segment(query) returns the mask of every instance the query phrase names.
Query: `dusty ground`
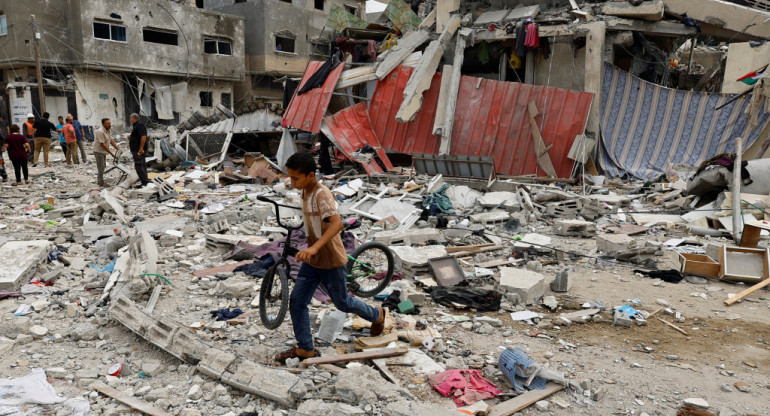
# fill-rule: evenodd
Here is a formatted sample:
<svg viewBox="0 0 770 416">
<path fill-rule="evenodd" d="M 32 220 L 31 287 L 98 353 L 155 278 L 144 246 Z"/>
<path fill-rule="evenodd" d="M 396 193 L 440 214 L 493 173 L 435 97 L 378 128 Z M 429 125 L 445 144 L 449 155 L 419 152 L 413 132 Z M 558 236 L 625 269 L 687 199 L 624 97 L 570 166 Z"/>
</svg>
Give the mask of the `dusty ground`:
<svg viewBox="0 0 770 416">
<path fill-rule="evenodd" d="M 645 327 L 621 328 L 613 326 L 610 311 L 601 313 L 604 322 L 580 324 L 557 328 L 512 322 L 507 311 L 488 314 L 504 321 L 492 334 L 480 334 L 459 324 L 438 322 L 439 311 L 472 317 L 477 314 L 428 304 L 419 317 L 440 328 L 447 349 L 446 353 L 428 353 L 439 362 L 467 349 L 482 359 L 479 365 L 498 386 L 505 385 L 495 365 L 501 349 L 518 345 L 538 361 L 545 363 L 598 394 L 598 401 L 563 391 L 550 398 L 570 405 L 567 409 L 550 402 L 549 415 L 640 415 L 674 415 L 685 398 L 698 397 L 708 400 L 713 411 L 726 415 L 770 414 L 770 355 L 767 348 L 770 337 L 770 292 L 764 290 L 729 308 L 721 301 L 747 287 L 712 281 L 704 285 L 663 283 L 634 275 L 632 267 L 576 258 L 559 265 L 545 266 L 547 282 L 563 267 L 573 268 L 574 284 L 569 294 L 554 294 L 564 309 L 553 313 L 539 306 L 529 308 L 546 315 L 544 321 L 583 302 L 603 302 L 607 308 L 628 304 L 633 298 L 642 301 L 634 307 L 650 312 L 660 309 L 659 298 L 687 319 L 678 325 L 690 334 L 686 336 L 652 318 Z M 58 281 L 54 289 L 70 289 L 45 311 L 20 318 L 11 315 L 21 301 L 13 299 L 0 300 L 0 325 L 6 333 L 14 326 L 23 334 L 31 325 L 43 325 L 62 338 L 49 342 L 29 341 L 14 345 L 0 356 L 1 377 L 26 376 L 31 368 L 63 369 L 50 379 L 60 396 L 89 396 L 95 414 L 130 414 L 115 402 L 90 393 L 87 387 L 94 377 L 104 380 L 107 367 L 118 361 L 125 365 L 116 386 L 149 400 L 177 415 L 186 407 L 200 410 L 202 414 L 224 415 L 266 408 L 263 400 L 223 387 L 138 337 L 104 315 L 88 320 L 83 315 L 67 316 L 65 305 L 80 297 L 98 296 L 84 291 L 78 273 L 71 274 Z M 289 319 L 276 331 L 267 330 L 259 324 L 258 310 L 249 304 L 257 292 L 240 299 L 210 296 L 202 282 L 192 278 L 191 270 L 178 262 L 186 258 L 203 258 L 203 265 L 220 265 L 222 253 L 205 249 L 191 253 L 186 251 L 193 239 L 163 252 L 169 264 L 161 265 L 174 286 L 165 290 L 155 310 L 156 314 L 188 325 L 198 321 L 210 321 L 209 310 L 236 306 L 247 312 L 247 323 L 214 331 L 203 329 L 198 334 L 220 348 L 238 352 L 266 364 L 274 354 L 293 340 Z M 46 195 L 80 194 L 95 189 L 94 164 L 74 169 L 63 168 L 54 155 L 54 169 L 31 168 L 35 182 L 18 190 L 2 183 L 0 205 L 14 206 L 16 216 L 24 206 L 42 202 Z M 406 366 L 392 370 L 419 399 L 452 405 L 432 390 L 423 377 Z M 89 322 L 98 327 L 98 338 L 92 341 L 74 341 L 66 336 L 76 324 Z M 589 255 L 595 244 L 593 239 L 554 239 L 554 245 Z M 163 367 L 156 375 L 140 378 L 143 363 L 159 360 Z M 678 268 L 672 251 L 659 258 L 662 268 Z M 199 400 L 187 397 L 188 390 L 197 383 L 205 393 Z M 332 348 L 352 350 L 352 342 L 337 341 Z M 745 393 L 733 386 L 737 382 L 748 383 L 751 392 Z M 332 399 L 319 390 L 306 397 Z M 636 237 L 661 241 L 669 238 L 664 235 Z M 484 259 L 506 256 L 509 252 L 484 255 Z M 131 210 L 142 213 L 141 203 L 131 203 Z M 310 312 L 314 314 L 331 307 L 317 305 Z M 0 223 L 7 222 L 11 212 L 0 216 Z M 522 413 L 540 413 L 533 406 Z M 674 320 L 662 312 L 655 316 Z M 40 272 L 55 266 L 41 265 Z M 88 251 L 84 249 L 82 255 L 87 262 Z M 548 227 L 536 231 L 547 234 Z M 546 256 L 534 258 L 553 260 Z"/>
</svg>

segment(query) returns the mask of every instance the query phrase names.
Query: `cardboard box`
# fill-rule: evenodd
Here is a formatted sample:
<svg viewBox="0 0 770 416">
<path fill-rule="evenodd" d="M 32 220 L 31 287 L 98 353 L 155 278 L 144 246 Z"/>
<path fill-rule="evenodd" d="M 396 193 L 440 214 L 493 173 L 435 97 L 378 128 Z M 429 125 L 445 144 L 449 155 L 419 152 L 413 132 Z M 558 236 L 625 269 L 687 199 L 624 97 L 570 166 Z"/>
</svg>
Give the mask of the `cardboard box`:
<svg viewBox="0 0 770 416">
<path fill-rule="evenodd" d="M 712 258 L 706 255 L 685 253 L 679 253 L 679 259 L 681 266 L 680 271 L 684 274 L 693 274 L 714 277 L 719 277 L 720 273 L 720 263 L 716 261 Z"/>
<path fill-rule="evenodd" d="M 766 249 L 737 247 L 730 247 L 724 246 L 720 254 L 720 273 L 719 277 L 726 280 L 739 281 L 755 284 L 770 277 L 770 250 Z"/>
</svg>

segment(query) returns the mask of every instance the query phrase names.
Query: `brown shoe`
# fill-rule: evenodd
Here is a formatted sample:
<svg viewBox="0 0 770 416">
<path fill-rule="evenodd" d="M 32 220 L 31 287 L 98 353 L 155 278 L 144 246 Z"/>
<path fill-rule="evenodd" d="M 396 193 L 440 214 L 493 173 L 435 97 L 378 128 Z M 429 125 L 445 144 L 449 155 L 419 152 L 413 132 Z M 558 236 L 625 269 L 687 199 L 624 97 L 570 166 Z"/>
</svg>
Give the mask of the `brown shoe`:
<svg viewBox="0 0 770 416">
<path fill-rule="evenodd" d="M 293 358 L 299 358 L 302 360 L 318 356 L 321 356 L 319 350 L 307 351 L 297 347 L 294 347 L 287 350 L 276 355 L 274 358 L 277 361 L 283 363 L 288 359 Z"/>
<path fill-rule="evenodd" d="M 375 337 L 382 335 L 385 325 L 386 310 L 382 306 L 378 306 L 379 312 L 379 317 L 376 321 L 372 322 L 370 329 L 370 336 Z"/>
</svg>

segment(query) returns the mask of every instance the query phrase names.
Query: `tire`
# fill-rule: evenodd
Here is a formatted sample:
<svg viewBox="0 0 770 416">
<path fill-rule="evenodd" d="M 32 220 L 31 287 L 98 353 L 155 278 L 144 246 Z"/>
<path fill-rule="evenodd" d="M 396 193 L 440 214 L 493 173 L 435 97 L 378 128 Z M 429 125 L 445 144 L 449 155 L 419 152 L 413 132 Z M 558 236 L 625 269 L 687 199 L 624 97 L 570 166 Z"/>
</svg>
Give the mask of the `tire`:
<svg viewBox="0 0 770 416">
<path fill-rule="evenodd" d="M 289 304 L 288 264 L 281 262 L 275 264 L 268 269 L 265 276 L 262 280 L 260 292 L 259 312 L 261 321 L 266 328 L 271 329 L 276 329 L 281 325 L 285 317 Z"/>
<path fill-rule="evenodd" d="M 364 267 L 354 260 L 349 260 L 347 267 L 348 283 L 349 289 L 356 295 L 360 297 L 371 297 L 379 293 L 386 288 L 391 281 L 394 270 L 394 259 L 393 254 L 385 244 L 375 241 L 371 241 L 357 247 L 351 255 L 352 258 L 364 263 Z M 370 257 L 381 262 L 383 258 L 386 264 L 370 264 Z M 384 277 L 378 280 L 371 278 L 371 276 L 384 273 Z"/>
</svg>

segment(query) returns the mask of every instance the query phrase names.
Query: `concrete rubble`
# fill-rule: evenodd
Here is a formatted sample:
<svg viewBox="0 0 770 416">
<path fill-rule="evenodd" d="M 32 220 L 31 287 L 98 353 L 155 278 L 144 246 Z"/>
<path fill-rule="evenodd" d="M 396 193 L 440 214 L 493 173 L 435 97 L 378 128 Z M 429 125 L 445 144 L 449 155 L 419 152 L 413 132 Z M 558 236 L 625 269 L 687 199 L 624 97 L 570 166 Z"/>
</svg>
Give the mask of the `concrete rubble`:
<svg viewBox="0 0 770 416">
<path fill-rule="evenodd" d="M 135 176 L 113 172 L 108 189 L 94 186 L 95 166 L 86 164 L 65 170 L 31 167 L 32 183 L 21 187 L 0 182 L 0 366 L 4 383 L 44 372 L 56 396 L 48 403 L 32 403 L 31 414 L 74 414 L 119 415 L 137 411 L 158 415 L 282 415 L 287 414 L 408 416 L 453 414 L 460 406 L 472 414 L 510 415 L 518 411 L 556 415 L 591 414 L 662 415 L 698 411 L 722 415 L 758 415 L 770 408 L 767 351 L 770 347 L 770 202 L 764 165 L 754 160 L 747 166 L 756 183 L 736 182 L 727 166 L 674 166 L 653 180 L 608 177 L 592 171 L 596 155 L 572 158 L 573 178 L 496 174 L 473 176 L 425 173 L 416 167 L 417 154 L 387 172 L 365 175 L 350 159 L 332 158 L 333 174 L 316 176 L 334 193 L 342 218 L 358 217 L 363 225 L 345 235 L 355 246 L 372 240 L 386 244 L 394 257 L 395 278 L 382 293 L 364 302 L 391 305 L 383 337 L 370 337 L 368 322 L 337 310 L 321 290 L 310 304 L 311 327 L 321 358 L 344 356 L 336 362 L 275 362 L 272 356 L 296 343 L 289 318 L 275 330 L 265 328 L 259 316 L 262 261 L 277 255 L 285 230 L 279 226 L 272 206 L 256 200 L 264 194 L 282 200 L 281 218 L 297 225 L 300 219 L 301 192 L 292 189 L 278 157 L 229 147 L 232 131 L 219 153 L 183 159 L 162 156 L 151 167 L 152 184 L 138 190 Z M 515 45 L 516 24 L 530 18 L 542 26 L 541 38 L 570 38 L 551 45 L 561 53 L 580 54 L 580 88 L 595 94 L 585 133 L 597 137 L 602 57 L 645 44 L 643 55 L 666 58 L 663 85 L 718 92 L 715 73 L 722 70 L 722 46 L 694 45 L 696 32 L 685 11 L 703 25 L 702 37 L 739 36 L 739 41 L 770 37 L 768 25 L 750 24 L 768 12 L 747 13 L 722 0 L 707 0 L 723 16 L 688 10 L 692 0 L 585 2 L 444 1 L 421 4 L 416 13 L 400 0 L 390 1 L 413 27 L 399 32 L 394 46 L 365 67 L 346 69 L 340 79 L 357 94 L 372 94 L 361 86 L 388 79 L 402 63 L 413 67 L 393 124 L 416 121 L 438 68 L 444 72 L 432 131 L 441 141 L 440 156 L 450 156 L 452 121 L 468 109 L 455 108 L 463 69 L 474 68 L 489 79 L 477 48 L 482 43 Z M 436 375 L 471 373 L 503 392 L 478 401 L 479 391 L 444 393 Z M 538 65 L 532 55 L 521 71 L 531 85 Z M 494 46 L 495 67 L 514 67 L 512 60 Z M 536 151 L 537 169 L 546 170 L 549 148 Z M 637 55 L 628 54 L 631 73 L 644 71 Z M 237 316 L 218 319 L 217 312 L 238 310 Z M 61 151 L 53 149 L 52 163 L 61 165 Z M 456 274 L 439 274 L 439 260 Z M 451 160 L 464 169 L 477 160 Z M 152 136 L 182 146 L 156 130 Z M 705 65 L 718 54 L 716 68 Z M 519 361 L 503 362 L 504 352 Z M 522 384 L 536 371 L 532 386 Z M 767 149 L 751 148 L 760 158 Z M 690 44 L 672 42 L 688 36 Z"/>
</svg>

